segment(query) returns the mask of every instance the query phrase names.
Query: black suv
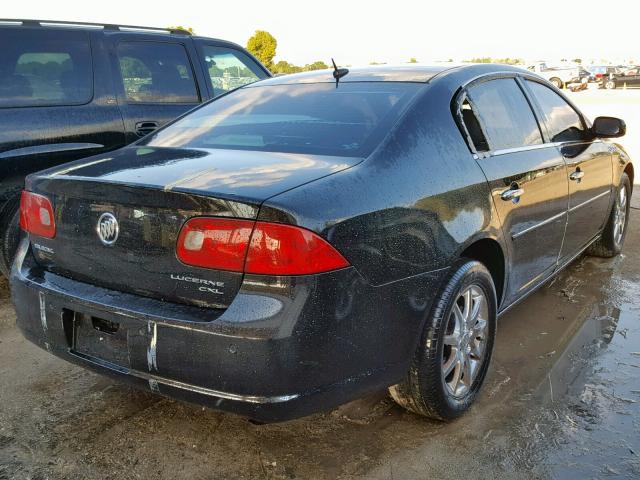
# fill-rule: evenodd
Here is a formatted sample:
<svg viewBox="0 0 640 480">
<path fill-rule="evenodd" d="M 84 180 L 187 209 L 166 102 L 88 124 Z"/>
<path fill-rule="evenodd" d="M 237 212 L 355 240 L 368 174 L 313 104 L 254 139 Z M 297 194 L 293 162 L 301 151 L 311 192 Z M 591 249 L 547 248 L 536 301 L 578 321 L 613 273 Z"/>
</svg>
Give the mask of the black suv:
<svg viewBox="0 0 640 480">
<path fill-rule="evenodd" d="M 140 138 L 199 104 L 245 84 L 272 76 L 268 70 L 243 48 L 230 42 L 190 35 L 187 31 L 114 25 L 24 20 L 0 20 L 0 166 L 0 271 L 7 275 L 18 240 L 18 213 L 19 195 L 27 174 L 79 158 L 119 148 Z"/>
</svg>

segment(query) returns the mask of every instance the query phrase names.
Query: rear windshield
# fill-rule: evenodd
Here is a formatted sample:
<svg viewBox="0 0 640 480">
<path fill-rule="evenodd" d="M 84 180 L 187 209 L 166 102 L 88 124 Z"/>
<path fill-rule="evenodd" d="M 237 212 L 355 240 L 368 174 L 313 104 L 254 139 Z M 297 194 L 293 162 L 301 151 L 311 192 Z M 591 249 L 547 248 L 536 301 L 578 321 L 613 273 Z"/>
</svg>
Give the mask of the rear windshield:
<svg viewBox="0 0 640 480">
<path fill-rule="evenodd" d="M 369 154 L 397 119 L 399 114 L 419 89 L 419 84 L 388 82 L 344 82 L 337 87 L 330 83 L 274 85 L 246 87 L 235 91 L 212 102 L 141 142 L 153 147 L 234 149 L 343 156 L 365 156 Z"/>
</svg>

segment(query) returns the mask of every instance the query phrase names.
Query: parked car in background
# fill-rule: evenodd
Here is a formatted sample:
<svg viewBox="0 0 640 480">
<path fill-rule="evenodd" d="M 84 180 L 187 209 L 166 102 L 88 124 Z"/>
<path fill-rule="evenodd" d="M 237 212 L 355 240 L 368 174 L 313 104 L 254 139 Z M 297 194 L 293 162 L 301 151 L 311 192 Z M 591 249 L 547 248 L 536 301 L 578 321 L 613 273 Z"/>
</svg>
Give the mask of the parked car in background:
<svg viewBox="0 0 640 480">
<path fill-rule="evenodd" d="M 618 67 L 608 69 L 607 73 L 602 78 L 600 82 L 600 87 L 607 89 L 613 89 L 623 87 L 625 86 L 634 87 L 640 86 L 640 67 L 636 66 L 632 67 L 626 67 L 622 68 Z"/>
<path fill-rule="evenodd" d="M 561 89 L 566 85 L 573 82 L 581 82 L 580 68 L 576 67 L 548 67 L 545 62 L 537 62 L 532 64 L 527 65 L 526 69 L 537 74 L 546 79 L 558 88 Z"/>
<path fill-rule="evenodd" d="M 592 123 L 546 80 L 515 67 L 485 64 L 456 67 L 387 66 L 286 75 L 248 85 L 201 107 L 130 146 L 28 176 L 22 197 L 21 224 L 27 233 L 20 245 L 10 280 L 19 328 L 30 341 L 67 360 L 159 393 L 242 414 L 259 421 L 285 420 L 323 410 L 387 386 L 398 403 L 419 414 L 449 421 L 465 412 L 476 398 L 488 370 L 494 344 L 497 317 L 546 282 L 584 251 L 602 257 L 616 256 L 624 245 L 634 170 L 623 148 L 607 140 L 625 134 L 624 121 L 601 116 Z"/>
<path fill-rule="evenodd" d="M 19 196 L 27 174 L 79 158 L 116 149 L 140 138 L 201 103 L 247 83 L 270 77 L 270 73 L 242 47 L 226 41 L 193 36 L 186 31 L 122 26 L 24 20 L 0 20 L 0 162 L 0 272 L 7 275 L 18 240 L 18 214 Z"/>
</svg>

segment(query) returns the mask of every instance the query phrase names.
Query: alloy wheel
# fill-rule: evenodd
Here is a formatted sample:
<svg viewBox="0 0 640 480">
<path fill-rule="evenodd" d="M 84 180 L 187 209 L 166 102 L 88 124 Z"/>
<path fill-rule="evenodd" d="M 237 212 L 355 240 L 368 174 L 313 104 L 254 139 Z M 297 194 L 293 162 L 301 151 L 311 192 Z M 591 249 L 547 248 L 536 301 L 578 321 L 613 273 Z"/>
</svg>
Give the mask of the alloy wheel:
<svg viewBox="0 0 640 480">
<path fill-rule="evenodd" d="M 622 241 L 624 233 L 627 211 L 627 194 L 626 189 L 623 184 L 620 189 L 618 195 L 618 200 L 616 206 L 614 222 L 614 235 L 613 235 L 616 245 L 619 245 Z"/>
<path fill-rule="evenodd" d="M 445 331 L 442 361 L 442 372 L 447 391 L 455 397 L 462 397 L 470 390 L 484 362 L 488 332 L 488 305 L 483 291 L 479 286 L 471 285 L 461 292 L 453 306 Z"/>
</svg>

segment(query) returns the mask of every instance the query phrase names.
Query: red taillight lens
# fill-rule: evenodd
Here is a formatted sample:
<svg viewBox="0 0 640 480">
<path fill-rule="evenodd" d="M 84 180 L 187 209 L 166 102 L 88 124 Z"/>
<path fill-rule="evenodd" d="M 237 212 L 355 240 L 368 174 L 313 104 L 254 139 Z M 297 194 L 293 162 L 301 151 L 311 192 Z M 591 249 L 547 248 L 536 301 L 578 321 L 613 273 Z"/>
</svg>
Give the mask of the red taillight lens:
<svg viewBox="0 0 640 480">
<path fill-rule="evenodd" d="M 23 191 L 21 196 L 20 213 L 20 225 L 23 230 L 31 234 L 47 238 L 54 238 L 56 234 L 56 229 L 53 208 L 49 199 L 41 195 L 26 191 Z"/>
<path fill-rule="evenodd" d="M 252 230 L 254 225 L 254 221 L 217 218 L 210 218 L 202 217 L 190 219 L 183 227 L 178 238 L 177 252 L 178 258 L 185 264 L 215 269 L 242 272 Z"/>
<path fill-rule="evenodd" d="M 342 255 L 323 239 L 311 231 L 297 227 L 288 225 L 263 222 L 256 222 L 246 260 L 245 273 L 277 275 L 301 275 L 325 272 L 345 267 L 349 265 Z"/>
<path fill-rule="evenodd" d="M 598 79 L 603 77 L 604 75 L 601 73 L 596 73 L 595 76 L 595 78 L 599 78 Z"/>
<path fill-rule="evenodd" d="M 301 275 L 325 272 L 345 267 L 349 265 L 342 255 L 323 239 L 311 231 L 294 226 L 264 222 L 256 222 L 245 220 L 201 217 L 191 219 L 183 226 L 178 239 L 177 252 L 178 258 L 185 264 L 207 268 L 268 275 Z"/>
</svg>

